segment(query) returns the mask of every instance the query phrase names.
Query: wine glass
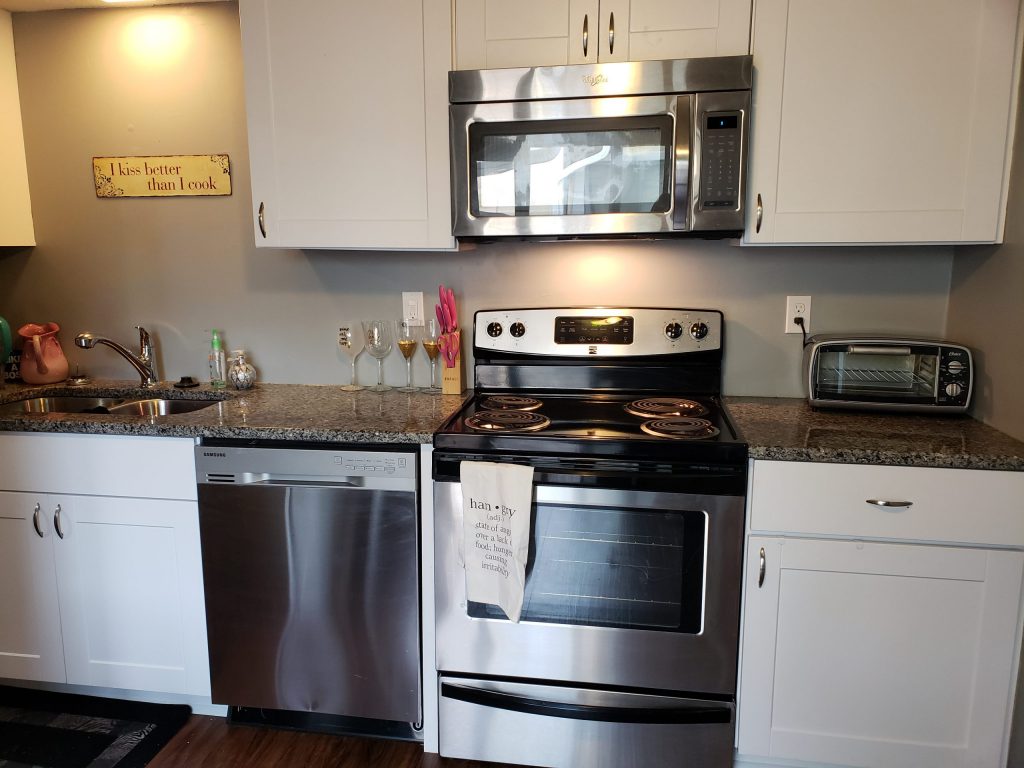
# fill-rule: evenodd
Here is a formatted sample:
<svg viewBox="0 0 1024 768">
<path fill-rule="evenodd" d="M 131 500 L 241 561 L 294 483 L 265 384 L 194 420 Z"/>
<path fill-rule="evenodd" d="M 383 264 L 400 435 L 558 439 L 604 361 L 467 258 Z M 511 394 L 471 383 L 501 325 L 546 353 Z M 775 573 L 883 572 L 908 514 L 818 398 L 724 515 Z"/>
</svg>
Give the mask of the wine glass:
<svg viewBox="0 0 1024 768">
<path fill-rule="evenodd" d="M 440 323 L 434 318 L 428 318 L 425 323 L 422 345 L 424 350 L 427 354 L 430 361 L 430 387 L 424 388 L 423 392 L 434 394 L 441 392 L 441 387 L 437 385 L 437 360 L 439 352 L 438 345 L 438 341 L 440 334 Z"/>
<path fill-rule="evenodd" d="M 351 366 L 350 383 L 340 388 L 346 391 L 355 391 L 364 390 L 363 386 L 357 384 L 356 371 L 356 359 L 365 347 L 365 339 L 360 327 L 355 321 L 343 321 L 338 331 L 338 344 L 342 351 L 349 357 Z"/>
<path fill-rule="evenodd" d="M 383 359 L 392 351 L 393 345 L 391 325 L 391 321 L 383 320 L 365 320 L 363 324 L 366 351 L 378 361 L 378 380 L 376 385 L 368 389 L 378 392 L 390 391 L 392 387 L 383 383 Z"/>
<path fill-rule="evenodd" d="M 406 386 L 397 388 L 399 392 L 415 392 L 418 388 L 412 385 L 411 360 L 415 352 L 418 342 L 416 329 L 403 319 L 399 324 L 397 344 L 401 353 L 405 359 L 407 370 L 407 375 Z"/>
</svg>

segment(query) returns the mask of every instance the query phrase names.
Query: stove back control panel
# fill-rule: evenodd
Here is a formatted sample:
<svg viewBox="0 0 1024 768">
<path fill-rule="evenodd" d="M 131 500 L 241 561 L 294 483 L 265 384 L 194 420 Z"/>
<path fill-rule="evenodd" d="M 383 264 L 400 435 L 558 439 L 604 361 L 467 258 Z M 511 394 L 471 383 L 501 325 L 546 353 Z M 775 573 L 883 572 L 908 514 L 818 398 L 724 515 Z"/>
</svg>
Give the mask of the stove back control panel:
<svg viewBox="0 0 1024 768">
<path fill-rule="evenodd" d="M 589 307 L 498 310 L 481 310 L 474 314 L 474 346 L 483 350 L 557 356 L 606 357 L 645 356 L 720 349 L 722 340 L 722 314 L 718 310 L 666 308 Z"/>
</svg>

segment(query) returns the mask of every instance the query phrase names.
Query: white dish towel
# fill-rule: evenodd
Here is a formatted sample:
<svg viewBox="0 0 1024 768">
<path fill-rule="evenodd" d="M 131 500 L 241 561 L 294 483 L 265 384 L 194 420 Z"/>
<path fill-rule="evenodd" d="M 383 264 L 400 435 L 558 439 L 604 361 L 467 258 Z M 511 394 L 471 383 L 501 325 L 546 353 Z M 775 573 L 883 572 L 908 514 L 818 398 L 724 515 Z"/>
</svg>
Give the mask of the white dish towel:
<svg viewBox="0 0 1024 768">
<path fill-rule="evenodd" d="M 462 461 L 459 467 L 463 500 L 464 565 L 468 600 L 499 606 L 513 623 L 519 621 L 524 598 L 525 574 L 530 541 L 533 468 L 521 465 Z"/>
</svg>

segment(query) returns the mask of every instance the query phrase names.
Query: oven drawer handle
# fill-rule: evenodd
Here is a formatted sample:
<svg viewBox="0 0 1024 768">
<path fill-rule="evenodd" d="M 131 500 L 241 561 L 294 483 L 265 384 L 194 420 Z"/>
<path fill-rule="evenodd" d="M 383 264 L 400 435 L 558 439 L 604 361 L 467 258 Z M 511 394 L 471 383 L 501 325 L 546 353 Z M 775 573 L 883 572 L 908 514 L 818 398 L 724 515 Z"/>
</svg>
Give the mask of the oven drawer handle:
<svg viewBox="0 0 1024 768">
<path fill-rule="evenodd" d="M 709 706 L 705 704 L 686 707 L 660 708 L 650 707 L 626 708 L 573 704 L 549 701 L 505 693 L 443 683 L 441 692 L 443 697 L 473 704 L 528 714 L 580 720 L 625 723 L 662 724 L 690 724 L 729 723 L 733 720 L 731 710 L 724 706 Z"/>
</svg>

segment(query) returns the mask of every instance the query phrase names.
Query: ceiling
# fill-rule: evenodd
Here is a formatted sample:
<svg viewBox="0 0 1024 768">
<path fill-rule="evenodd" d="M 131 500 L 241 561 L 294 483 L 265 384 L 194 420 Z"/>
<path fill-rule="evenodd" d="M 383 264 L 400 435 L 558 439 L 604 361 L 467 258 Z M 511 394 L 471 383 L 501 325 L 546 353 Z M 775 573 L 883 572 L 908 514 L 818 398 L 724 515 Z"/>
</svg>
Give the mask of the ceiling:
<svg viewBox="0 0 1024 768">
<path fill-rule="evenodd" d="M 197 2 L 217 2 L 222 0 L 134 0 L 127 2 L 108 3 L 101 0 L 0 0 L 0 10 L 5 10 L 13 12 L 46 11 L 65 9 L 102 8 L 117 8 L 188 3 Z"/>
</svg>

